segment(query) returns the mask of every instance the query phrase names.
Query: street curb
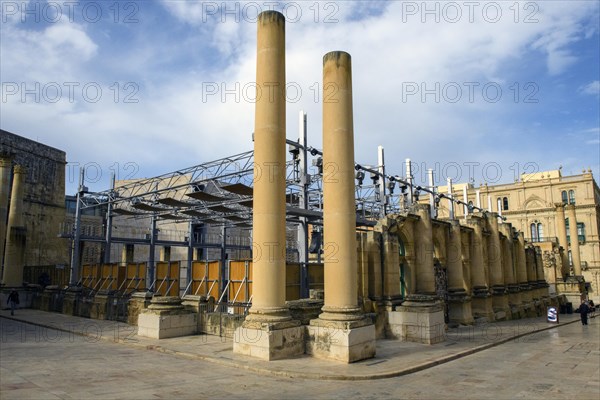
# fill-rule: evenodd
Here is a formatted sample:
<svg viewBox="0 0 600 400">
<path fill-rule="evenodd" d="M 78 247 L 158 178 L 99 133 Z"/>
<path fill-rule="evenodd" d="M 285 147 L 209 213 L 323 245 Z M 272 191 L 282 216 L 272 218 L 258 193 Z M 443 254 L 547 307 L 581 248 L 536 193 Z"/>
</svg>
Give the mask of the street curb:
<svg viewBox="0 0 600 400">
<path fill-rule="evenodd" d="M 279 370 L 254 366 L 231 360 L 168 349 L 159 345 L 151 345 L 135 343 L 127 339 L 117 339 L 106 337 L 101 337 L 98 339 L 115 344 L 124 344 L 138 349 L 155 351 L 166 354 L 182 357 L 189 359 L 205 361 L 220 365 L 244 370 L 262 375 L 319 380 L 330 380 L 351 381 L 385 379 L 412 374 L 427 369 L 465 357 L 497 346 L 519 338 L 579 322 L 579 320 L 571 321 L 544 327 L 485 344 L 442 357 L 398 370 L 366 375 L 326 375 L 313 373 Z M 41 323 L 21 320 L 13 316 L 0 315 L 0 318 L 12 320 L 32 325 L 74 334 L 80 336 L 97 338 L 97 336 L 90 334 L 53 326 Z"/>
</svg>

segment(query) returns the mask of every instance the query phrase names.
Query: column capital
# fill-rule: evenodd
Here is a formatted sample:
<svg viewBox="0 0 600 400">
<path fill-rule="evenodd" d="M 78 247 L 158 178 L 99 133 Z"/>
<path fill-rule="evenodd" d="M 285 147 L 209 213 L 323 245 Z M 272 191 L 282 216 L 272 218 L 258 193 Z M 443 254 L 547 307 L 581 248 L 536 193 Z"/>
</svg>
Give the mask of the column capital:
<svg viewBox="0 0 600 400">
<path fill-rule="evenodd" d="M 0 168 L 4 168 L 11 167 L 12 163 L 12 157 L 8 156 L 4 154 L 0 154 Z"/>
<path fill-rule="evenodd" d="M 14 173 L 17 174 L 25 174 L 27 172 L 27 168 L 25 166 L 21 165 L 15 165 L 14 169 Z"/>
</svg>

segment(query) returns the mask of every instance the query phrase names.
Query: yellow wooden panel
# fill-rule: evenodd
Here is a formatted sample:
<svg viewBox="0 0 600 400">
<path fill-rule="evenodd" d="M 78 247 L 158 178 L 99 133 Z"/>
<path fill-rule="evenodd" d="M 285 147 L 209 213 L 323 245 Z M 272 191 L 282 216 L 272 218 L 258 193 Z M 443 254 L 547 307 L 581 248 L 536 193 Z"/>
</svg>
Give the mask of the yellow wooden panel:
<svg viewBox="0 0 600 400">
<path fill-rule="evenodd" d="M 296 300 L 300 298 L 300 264 L 286 264 L 286 300 Z"/>
<path fill-rule="evenodd" d="M 179 278 L 180 264 L 178 261 L 170 262 L 169 270 L 170 268 L 169 275 L 169 286 L 170 288 L 168 294 L 170 296 L 179 296 L 180 285 L 179 282 L 180 282 Z"/>
<path fill-rule="evenodd" d="M 137 268 L 138 272 L 137 281 L 135 285 L 133 286 L 139 290 L 145 290 L 146 288 L 146 276 L 147 264 L 145 263 L 139 263 Z"/>
<path fill-rule="evenodd" d="M 324 269 L 323 264 L 308 264 L 309 289 L 324 289 Z"/>
<path fill-rule="evenodd" d="M 211 296 L 218 300 L 219 298 L 219 287 L 220 261 L 212 261 L 208 263 L 208 287 L 211 291 L 206 296 Z"/>
</svg>

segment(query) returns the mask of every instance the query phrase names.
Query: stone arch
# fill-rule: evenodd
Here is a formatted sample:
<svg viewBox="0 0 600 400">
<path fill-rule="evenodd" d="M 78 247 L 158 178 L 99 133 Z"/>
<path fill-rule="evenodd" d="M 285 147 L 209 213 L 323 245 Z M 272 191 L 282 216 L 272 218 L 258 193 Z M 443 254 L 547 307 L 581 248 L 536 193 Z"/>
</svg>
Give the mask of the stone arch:
<svg viewBox="0 0 600 400">
<path fill-rule="evenodd" d="M 530 195 L 523 204 L 523 209 L 528 210 L 528 209 L 543 208 L 545 207 L 545 201 L 540 197 L 536 195 Z"/>
</svg>

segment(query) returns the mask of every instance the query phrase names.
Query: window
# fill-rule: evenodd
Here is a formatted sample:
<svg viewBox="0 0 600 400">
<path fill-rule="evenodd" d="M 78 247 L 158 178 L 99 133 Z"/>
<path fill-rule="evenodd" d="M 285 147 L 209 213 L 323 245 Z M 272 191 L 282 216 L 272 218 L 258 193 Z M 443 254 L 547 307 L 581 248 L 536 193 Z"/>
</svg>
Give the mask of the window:
<svg viewBox="0 0 600 400">
<path fill-rule="evenodd" d="M 509 210 L 509 206 L 508 199 L 507 197 L 504 197 L 502 201 L 503 201 L 503 210 Z"/>
<path fill-rule="evenodd" d="M 579 243 L 583 244 L 586 240 L 585 233 L 585 224 L 582 222 L 578 222 L 577 225 L 577 231 L 578 239 Z M 570 246 L 571 243 L 570 233 L 569 226 L 569 221 L 566 217 L 565 221 L 567 237 L 567 241 Z"/>
<path fill-rule="evenodd" d="M 578 239 L 580 243 L 585 243 L 585 227 L 584 223 L 577 223 L 577 229 Z"/>
<path fill-rule="evenodd" d="M 569 196 L 569 204 L 575 205 L 575 194 L 574 190 L 569 190 L 568 194 Z"/>
<path fill-rule="evenodd" d="M 538 240 L 537 227 L 535 223 L 530 224 L 531 240 L 533 242 L 538 242 Z"/>
<path fill-rule="evenodd" d="M 562 202 L 565 206 L 568 202 L 567 193 L 566 191 L 562 191 L 561 194 Z"/>
<path fill-rule="evenodd" d="M 544 237 L 543 231 L 543 227 L 542 223 L 538 223 L 537 226 L 537 236 L 539 241 L 543 241 L 543 235 Z"/>
</svg>

